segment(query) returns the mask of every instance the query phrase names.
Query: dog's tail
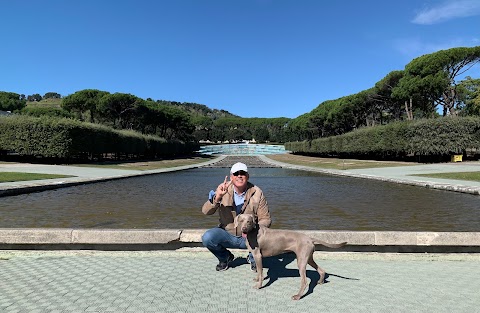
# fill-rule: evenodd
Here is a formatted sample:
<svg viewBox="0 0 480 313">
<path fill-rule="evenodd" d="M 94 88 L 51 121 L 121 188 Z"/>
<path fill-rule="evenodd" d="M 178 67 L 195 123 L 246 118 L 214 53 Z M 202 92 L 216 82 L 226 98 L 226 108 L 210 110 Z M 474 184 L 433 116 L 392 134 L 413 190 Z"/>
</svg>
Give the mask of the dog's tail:
<svg viewBox="0 0 480 313">
<path fill-rule="evenodd" d="M 331 248 L 340 248 L 346 245 L 347 243 L 348 242 L 337 243 L 339 244 L 334 244 L 328 243 L 324 241 L 315 239 L 314 242 L 314 244 L 318 244 Z"/>
</svg>

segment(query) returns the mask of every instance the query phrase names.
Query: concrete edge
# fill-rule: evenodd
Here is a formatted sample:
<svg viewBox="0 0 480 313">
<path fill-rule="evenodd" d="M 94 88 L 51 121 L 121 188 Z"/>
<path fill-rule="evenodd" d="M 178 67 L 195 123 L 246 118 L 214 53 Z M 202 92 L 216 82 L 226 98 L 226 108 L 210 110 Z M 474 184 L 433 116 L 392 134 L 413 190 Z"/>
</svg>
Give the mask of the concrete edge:
<svg viewBox="0 0 480 313">
<path fill-rule="evenodd" d="M 26 184 L 11 186 L 0 186 L 0 197 L 11 196 L 35 192 L 38 192 L 94 183 L 128 178 L 132 177 L 150 175 L 202 167 L 210 165 L 220 161 L 226 157 L 226 155 L 222 155 L 212 160 L 195 164 L 154 170 L 151 170 L 107 177 L 83 178 L 76 178 L 66 181 L 57 182 L 31 181 Z M 259 158 L 266 163 L 284 168 L 315 172 L 331 175 L 377 180 L 385 182 L 408 185 L 440 190 L 464 193 L 475 195 L 480 195 L 480 187 L 475 187 L 453 184 L 436 183 L 429 181 L 402 179 L 363 174 L 359 174 L 334 170 L 317 168 L 286 163 L 273 160 L 264 155 L 258 155 Z"/>
<path fill-rule="evenodd" d="M 0 233 L 0 245 L 110 245 L 143 245 L 176 243 L 182 245 L 196 244 L 201 243 L 201 238 L 206 229 L 80 229 L 58 228 L 1 228 Z M 480 247 L 480 232 L 414 232 L 392 231 L 326 231 L 304 230 L 299 232 L 306 234 L 315 240 L 325 241 L 331 243 L 347 242 L 347 246 L 451 246 Z"/>
<path fill-rule="evenodd" d="M 475 195 L 480 195 L 480 187 L 473 187 L 454 184 L 435 183 L 430 181 L 414 180 L 391 178 L 379 176 L 346 172 L 338 170 L 324 169 L 305 166 L 281 162 L 271 159 L 266 156 L 259 156 L 264 162 L 279 166 L 286 168 L 306 171 L 317 172 L 330 175 L 351 177 L 364 179 L 379 180 L 379 181 L 416 186 L 432 189 L 465 193 Z"/>
<path fill-rule="evenodd" d="M 116 180 L 130 178 L 134 177 L 151 175 L 197 168 L 210 165 L 220 161 L 226 157 L 222 155 L 212 160 L 188 165 L 151 170 L 141 171 L 134 173 L 129 172 L 124 174 L 105 177 L 100 177 L 100 176 L 92 178 L 80 177 L 75 177 L 59 182 L 53 182 L 46 180 L 39 180 L 29 181 L 24 184 L 9 186 L 0 186 L 0 197 L 13 196 L 29 193 L 45 191 L 82 185 Z"/>
</svg>

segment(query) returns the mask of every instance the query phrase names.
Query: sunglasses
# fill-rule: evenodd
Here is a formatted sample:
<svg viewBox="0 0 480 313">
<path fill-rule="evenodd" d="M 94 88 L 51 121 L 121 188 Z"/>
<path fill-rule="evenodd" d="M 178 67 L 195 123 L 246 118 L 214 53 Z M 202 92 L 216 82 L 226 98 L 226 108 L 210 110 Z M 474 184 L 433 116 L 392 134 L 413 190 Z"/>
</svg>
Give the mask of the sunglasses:
<svg viewBox="0 0 480 313">
<path fill-rule="evenodd" d="M 232 174 L 235 176 L 240 176 L 238 175 L 246 176 L 247 174 L 247 172 L 243 171 L 238 171 Z"/>
</svg>

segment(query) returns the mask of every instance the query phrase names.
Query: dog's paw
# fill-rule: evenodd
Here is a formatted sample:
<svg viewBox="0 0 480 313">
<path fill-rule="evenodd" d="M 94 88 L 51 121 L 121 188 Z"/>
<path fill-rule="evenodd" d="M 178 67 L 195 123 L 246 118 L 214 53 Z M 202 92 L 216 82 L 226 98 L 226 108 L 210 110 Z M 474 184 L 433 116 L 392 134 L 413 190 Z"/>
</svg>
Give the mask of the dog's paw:
<svg viewBox="0 0 480 313">
<path fill-rule="evenodd" d="M 292 295 L 292 300 L 299 300 L 301 297 L 302 296 L 298 294 L 293 296 Z"/>
</svg>

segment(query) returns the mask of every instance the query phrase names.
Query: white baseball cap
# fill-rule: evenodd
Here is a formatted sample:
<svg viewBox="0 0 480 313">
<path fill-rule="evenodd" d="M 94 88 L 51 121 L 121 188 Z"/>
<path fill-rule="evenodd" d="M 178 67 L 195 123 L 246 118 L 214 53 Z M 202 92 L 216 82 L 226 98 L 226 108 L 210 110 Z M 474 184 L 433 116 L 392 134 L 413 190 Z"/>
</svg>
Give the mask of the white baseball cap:
<svg viewBox="0 0 480 313">
<path fill-rule="evenodd" d="M 230 171 L 231 174 L 235 173 L 239 171 L 249 172 L 248 171 L 247 167 L 244 163 L 238 162 L 233 165 Z"/>
</svg>

